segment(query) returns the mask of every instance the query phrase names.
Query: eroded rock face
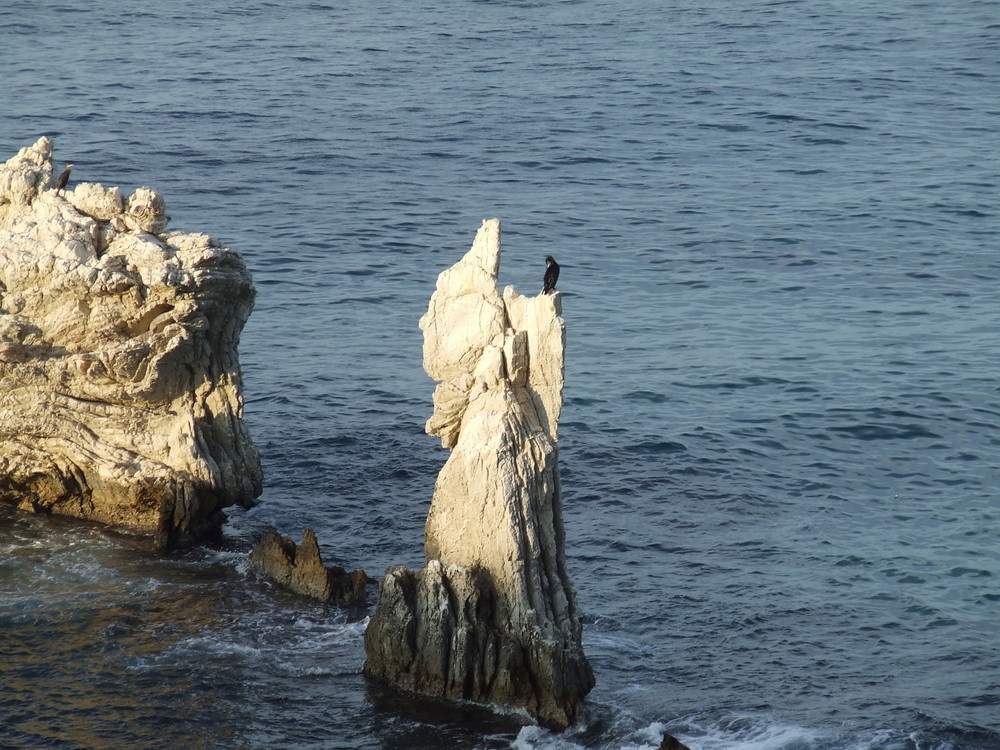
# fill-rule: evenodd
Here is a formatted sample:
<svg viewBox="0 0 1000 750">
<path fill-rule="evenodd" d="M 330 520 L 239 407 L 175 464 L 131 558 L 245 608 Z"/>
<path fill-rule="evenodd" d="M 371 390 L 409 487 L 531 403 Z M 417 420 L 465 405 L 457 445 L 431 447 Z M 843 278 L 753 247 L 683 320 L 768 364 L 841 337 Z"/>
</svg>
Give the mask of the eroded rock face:
<svg viewBox="0 0 1000 750">
<path fill-rule="evenodd" d="M 237 351 L 240 333 L 253 305 L 255 290 L 241 257 L 203 234 L 163 233 L 167 222 L 162 196 L 142 187 L 126 199 L 118 189 L 85 183 L 56 194 L 51 140 L 42 138 L 0 167 L 0 500 L 26 509 L 90 519 L 152 536 L 162 546 L 187 541 L 218 528 L 224 507 L 237 503 L 249 506 L 262 489 L 259 458 L 242 419 L 241 377 Z"/>
<path fill-rule="evenodd" d="M 563 729 L 579 718 L 582 700 L 595 682 L 582 648 L 580 618 L 566 566 L 556 439 L 562 401 L 564 332 L 559 293 L 525 299 L 509 286 L 501 297 L 496 283 L 500 249 L 500 222 L 485 221 L 469 253 L 456 265 L 441 274 L 428 311 L 419 324 L 425 335 L 424 368 L 440 383 L 434 394 L 434 411 L 426 430 L 453 451 L 438 477 L 425 530 L 425 567 L 417 574 L 405 568 L 389 568 L 381 585 L 377 608 L 366 633 L 366 673 L 408 691 L 440 697 L 477 700 L 523 707 L 547 725 Z"/>
<path fill-rule="evenodd" d="M 297 546 L 291 538 L 282 536 L 272 529 L 261 540 L 251 553 L 250 559 L 280 584 L 299 594 L 326 602 L 344 605 L 364 603 L 368 579 L 363 570 L 356 570 L 349 573 L 343 568 L 323 565 L 317 540 L 313 531 L 309 529 L 304 530 L 302 544 Z"/>
</svg>

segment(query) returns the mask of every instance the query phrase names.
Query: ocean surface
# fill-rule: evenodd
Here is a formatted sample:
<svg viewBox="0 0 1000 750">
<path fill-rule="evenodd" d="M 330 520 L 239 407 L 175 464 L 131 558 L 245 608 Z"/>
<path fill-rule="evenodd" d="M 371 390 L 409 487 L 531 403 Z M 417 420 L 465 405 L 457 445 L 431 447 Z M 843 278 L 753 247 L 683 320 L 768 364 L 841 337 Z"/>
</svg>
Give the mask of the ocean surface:
<svg viewBox="0 0 1000 750">
<path fill-rule="evenodd" d="M 47 134 L 76 180 L 160 190 L 176 230 L 205 232 L 243 253 L 259 290 L 241 342 L 247 420 L 263 459 L 266 486 L 257 508 L 232 511 L 222 544 L 163 556 L 93 526 L 0 509 L 0 746 L 14 748 L 290 748 L 648 750 L 668 731 L 696 750 L 997 750 L 1000 739 L 1000 3 L 846 0 L 245 1 L 6 0 L 0 7 L 0 162 Z M 422 565 L 422 527 L 445 451 L 423 432 L 434 384 L 422 371 L 420 319 L 439 273 L 466 253 L 483 218 L 503 220 L 502 283 L 536 294 L 548 253 L 558 258 L 568 341 L 561 450 L 568 562 L 585 620 L 584 645 L 598 677 L 582 724 L 559 736 L 511 712 L 391 698 L 361 675 L 366 612 L 319 605 L 274 588 L 247 564 L 247 551 L 269 525 L 296 539 L 315 529 L 326 561 L 379 576 L 387 565 Z"/>
</svg>

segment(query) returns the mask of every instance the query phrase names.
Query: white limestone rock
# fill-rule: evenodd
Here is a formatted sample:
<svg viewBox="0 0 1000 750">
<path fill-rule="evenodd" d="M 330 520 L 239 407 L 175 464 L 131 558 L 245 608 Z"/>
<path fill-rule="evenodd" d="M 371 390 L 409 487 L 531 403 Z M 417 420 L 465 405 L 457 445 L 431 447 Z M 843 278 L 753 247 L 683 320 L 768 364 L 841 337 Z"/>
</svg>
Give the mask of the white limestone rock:
<svg viewBox="0 0 1000 750">
<path fill-rule="evenodd" d="M 559 293 L 525 299 L 509 286 L 501 298 L 496 282 L 500 250 L 500 224 L 492 219 L 484 222 L 470 251 L 460 262 L 440 275 L 428 311 L 419 322 L 425 335 L 424 368 L 441 382 L 434 393 L 435 409 L 426 429 L 453 450 L 437 480 L 425 530 L 426 568 L 415 574 L 403 568 L 390 568 L 383 580 L 378 605 L 366 634 L 367 674 L 409 691 L 442 697 L 494 702 L 523 707 L 548 726 L 564 729 L 579 718 L 582 700 L 595 682 L 582 648 L 580 617 L 566 567 L 556 439 L 563 385 L 564 326 Z"/>
<path fill-rule="evenodd" d="M 127 201 L 124 218 L 126 227 L 130 230 L 159 234 L 165 230 L 168 219 L 165 213 L 165 206 L 162 196 L 147 187 L 140 187 L 134 191 Z"/>
<path fill-rule="evenodd" d="M 67 191 L 67 198 L 78 212 L 102 221 L 111 221 L 123 215 L 125 204 L 120 189 L 116 187 L 106 188 L 98 183 L 80 183 L 71 191 Z"/>
<path fill-rule="evenodd" d="M 26 206 L 43 190 L 49 187 L 52 181 L 54 166 L 52 159 L 53 144 L 50 138 L 43 136 L 32 146 L 23 148 L 0 169 L 0 220 L 9 206 Z"/>
<path fill-rule="evenodd" d="M 254 288 L 241 256 L 199 235 L 161 234 L 166 222 L 162 198 L 148 189 L 137 190 L 126 203 L 118 189 L 85 183 L 59 194 L 47 189 L 54 171 L 51 140 L 43 138 L 0 167 L 0 500 L 27 509 L 95 520 L 152 536 L 162 546 L 191 540 L 218 527 L 224 506 L 252 503 L 261 490 L 261 464 L 242 420 L 241 378 L 237 352 L 240 332 L 253 306 Z"/>
</svg>

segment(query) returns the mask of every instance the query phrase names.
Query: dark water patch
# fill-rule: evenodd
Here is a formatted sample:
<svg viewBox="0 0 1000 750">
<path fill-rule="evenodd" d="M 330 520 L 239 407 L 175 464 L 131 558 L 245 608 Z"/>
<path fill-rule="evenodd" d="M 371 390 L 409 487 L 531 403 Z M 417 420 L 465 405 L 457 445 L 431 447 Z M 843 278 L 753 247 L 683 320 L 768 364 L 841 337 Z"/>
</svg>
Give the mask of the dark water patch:
<svg viewBox="0 0 1000 750">
<path fill-rule="evenodd" d="M 858 424 L 854 425 L 826 428 L 831 432 L 842 434 L 864 441 L 881 440 L 905 440 L 923 438 L 941 438 L 939 434 L 933 432 L 918 424 L 901 425 L 897 424 Z"/>
<path fill-rule="evenodd" d="M 668 397 L 662 394 L 648 391 L 635 391 L 637 392 L 626 393 L 622 398 L 626 400 L 637 401 L 644 401 L 654 403 L 663 403 L 667 401 Z"/>
<path fill-rule="evenodd" d="M 764 111 L 754 111 L 749 114 L 765 120 L 784 122 L 807 122 L 812 123 L 816 121 L 812 118 L 802 116 L 789 114 L 771 113 Z"/>
<path fill-rule="evenodd" d="M 964 217 L 981 218 L 992 218 L 995 214 L 988 212 L 975 209 L 961 209 L 944 207 L 945 212 Z"/>
<path fill-rule="evenodd" d="M 750 127 L 746 125 L 731 123 L 732 124 L 720 123 L 702 123 L 697 127 L 708 129 L 713 129 L 722 130 L 728 132 L 742 132 L 750 130 Z"/>
<path fill-rule="evenodd" d="M 329 300 L 327 304 L 336 305 L 350 305 L 360 303 L 374 305 L 381 305 L 392 300 L 381 296 L 368 296 L 366 297 L 345 297 Z"/>
<path fill-rule="evenodd" d="M 574 396 L 572 396 L 565 399 L 565 404 L 582 407 L 589 407 L 601 404 L 606 403 L 603 399 Z"/>
<path fill-rule="evenodd" d="M 747 388 L 769 385 L 784 384 L 788 382 L 780 378 L 773 378 L 758 376 L 751 376 L 738 381 L 729 381 L 706 383 L 693 383 L 673 382 L 672 385 L 684 388 L 714 390 L 741 390 Z"/>
<path fill-rule="evenodd" d="M 993 575 L 989 570 L 973 568 L 968 568 L 959 566 L 953 568 L 948 571 L 948 575 L 951 577 L 962 577 L 966 576 L 977 577 L 990 577 Z"/>
<path fill-rule="evenodd" d="M 0 31 L 6 31 L 17 34 L 28 34 L 38 31 L 39 27 L 33 24 L 15 23 L 6 23 L 0 24 Z"/>
<path fill-rule="evenodd" d="M 818 122 L 816 127 L 826 127 L 838 129 L 846 129 L 864 131 L 872 129 L 868 126 L 849 123 L 823 122 Z"/>
<path fill-rule="evenodd" d="M 674 453 L 686 452 L 687 448 L 683 444 L 671 441 L 645 441 L 628 445 L 623 448 L 627 453 L 646 455 L 673 454 Z"/>
</svg>

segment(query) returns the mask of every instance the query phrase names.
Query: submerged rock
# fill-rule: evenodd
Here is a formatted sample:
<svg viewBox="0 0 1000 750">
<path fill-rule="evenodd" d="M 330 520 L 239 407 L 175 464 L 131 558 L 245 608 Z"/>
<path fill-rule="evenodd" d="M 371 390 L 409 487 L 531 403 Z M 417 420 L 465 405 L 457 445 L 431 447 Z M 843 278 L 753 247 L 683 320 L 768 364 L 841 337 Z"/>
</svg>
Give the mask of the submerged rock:
<svg viewBox="0 0 1000 750">
<path fill-rule="evenodd" d="M 250 505 L 262 489 L 259 458 L 242 419 L 241 377 L 237 349 L 241 331 L 253 306 L 255 290 L 241 256 L 202 234 L 166 233 L 163 197 L 144 187 L 126 199 L 118 189 L 87 183 L 56 192 L 51 140 L 43 137 L 0 167 L 0 500 L 29 510 L 56 513 L 97 521 L 152 536 L 162 547 L 188 541 L 218 529 L 226 505 Z"/>
<path fill-rule="evenodd" d="M 350 572 L 336 566 L 327 567 L 323 565 L 317 540 L 314 532 L 308 529 L 304 531 L 301 545 L 297 547 L 291 538 L 283 537 L 272 528 L 251 552 L 250 559 L 279 583 L 297 593 L 326 602 L 345 605 L 361 603 L 365 600 L 368 577 L 361 569 Z"/>
<path fill-rule="evenodd" d="M 559 293 L 525 299 L 509 286 L 501 297 L 497 285 L 500 248 L 500 223 L 485 220 L 469 253 L 456 265 L 440 274 L 427 314 L 423 316 L 425 370 L 440 383 L 434 394 L 434 411 L 426 430 L 453 451 L 438 477 L 425 530 L 425 567 L 416 573 L 405 568 L 389 568 L 382 582 L 377 607 L 365 635 L 366 674 L 411 692 L 438 697 L 499 703 L 523 708 L 548 726 L 563 729 L 579 719 L 582 701 L 595 682 L 582 648 L 580 616 L 566 566 L 556 441 L 563 386 L 564 325 Z"/>
</svg>

